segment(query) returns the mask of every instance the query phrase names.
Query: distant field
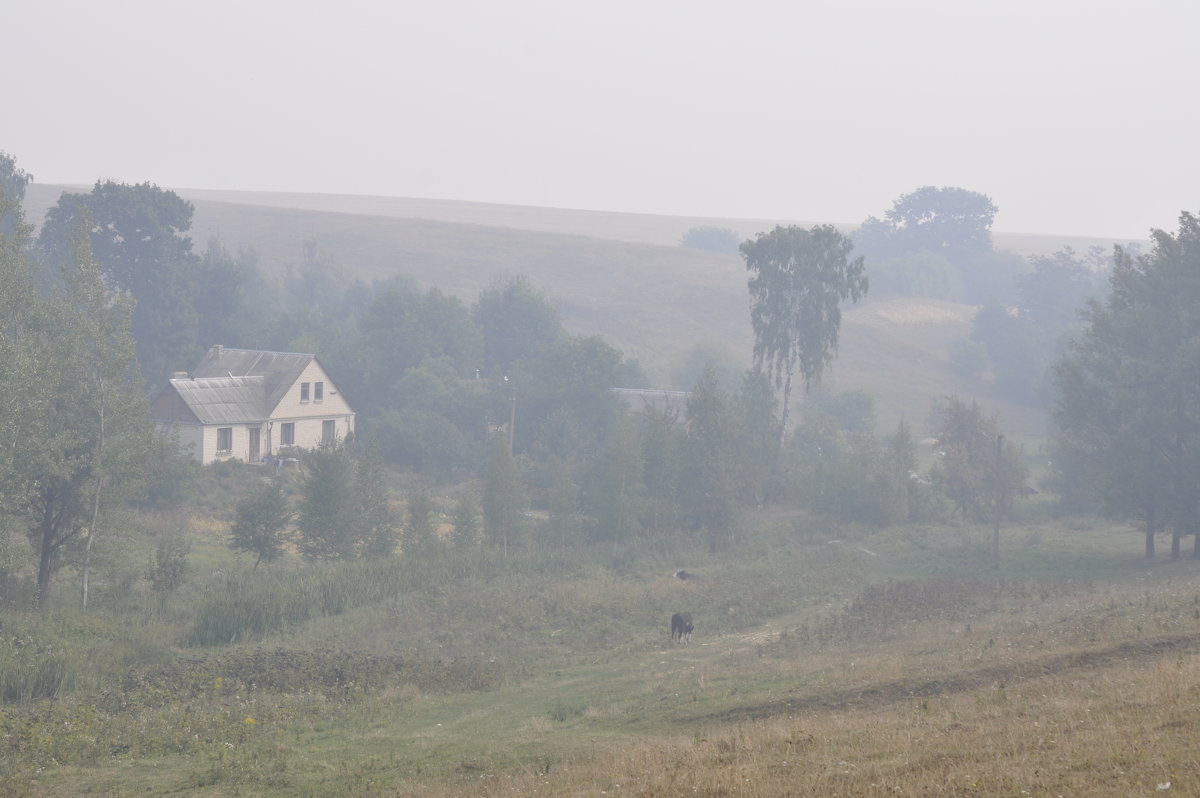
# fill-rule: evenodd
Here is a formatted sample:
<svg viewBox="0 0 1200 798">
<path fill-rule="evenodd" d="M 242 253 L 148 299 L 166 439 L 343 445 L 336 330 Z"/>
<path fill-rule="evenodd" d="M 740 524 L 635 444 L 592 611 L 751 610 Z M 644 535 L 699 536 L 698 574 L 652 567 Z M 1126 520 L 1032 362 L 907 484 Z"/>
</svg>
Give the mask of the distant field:
<svg viewBox="0 0 1200 798">
<path fill-rule="evenodd" d="M 738 257 L 684 249 L 676 242 L 689 227 L 708 224 L 732 228 L 744 237 L 770 228 L 781 220 L 717 219 L 600 212 L 405 198 L 178 190 L 196 205 L 193 234 L 198 249 L 213 235 L 231 250 L 253 247 L 265 272 L 275 275 L 300 262 L 305 241 L 311 240 L 352 274 L 369 281 L 405 273 L 471 303 L 481 290 L 502 277 L 525 274 L 551 298 L 572 330 L 601 336 L 641 362 L 655 387 L 671 387 L 669 375 L 696 343 L 715 343 L 749 358 L 752 343 L 743 264 Z M 1040 413 L 992 397 L 987 383 L 960 378 L 948 369 L 948 345 L 967 331 L 973 308 L 926 299 L 876 297 L 845 314 L 841 354 L 827 383 L 836 390 L 864 389 L 877 398 L 881 427 L 890 428 L 903 415 L 920 430 L 932 398 L 952 393 L 977 400 L 1001 415 L 1002 424 L 1012 433 L 1037 435 L 1043 431 Z M 1068 244 L 1081 251 L 1092 245 L 1112 245 L 1103 240 L 996 233 L 996 245 L 1024 253 L 1049 252 Z M 39 221 L 64 187 L 30 185 L 26 205 L 30 220 Z"/>
</svg>

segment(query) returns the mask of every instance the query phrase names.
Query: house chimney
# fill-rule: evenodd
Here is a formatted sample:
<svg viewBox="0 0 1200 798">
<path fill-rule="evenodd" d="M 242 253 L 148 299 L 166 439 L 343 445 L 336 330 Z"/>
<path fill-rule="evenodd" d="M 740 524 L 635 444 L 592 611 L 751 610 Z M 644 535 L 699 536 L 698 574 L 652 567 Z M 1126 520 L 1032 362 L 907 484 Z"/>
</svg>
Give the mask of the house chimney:
<svg viewBox="0 0 1200 798">
<path fill-rule="evenodd" d="M 219 344 L 213 346 L 213 351 L 216 359 L 220 360 L 223 354 L 224 346 Z"/>
<path fill-rule="evenodd" d="M 189 373 L 185 371 L 174 371 L 171 379 L 188 379 Z"/>
</svg>

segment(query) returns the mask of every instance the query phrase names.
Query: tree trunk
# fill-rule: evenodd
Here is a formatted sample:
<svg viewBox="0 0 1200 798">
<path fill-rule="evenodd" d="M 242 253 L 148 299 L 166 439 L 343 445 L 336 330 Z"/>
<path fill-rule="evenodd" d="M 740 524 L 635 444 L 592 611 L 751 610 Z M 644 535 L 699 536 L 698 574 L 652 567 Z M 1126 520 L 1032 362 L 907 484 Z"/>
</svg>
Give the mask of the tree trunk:
<svg viewBox="0 0 1200 798">
<path fill-rule="evenodd" d="M 993 528 L 991 544 L 991 551 L 992 567 L 998 569 L 1000 566 L 1000 520 L 998 512 L 993 523 Z"/>
<path fill-rule="evenodd" d="M 1181 536 L 1178 529 L 1173 528 L 1172 533 L 1172 544 L 1170 560 L 1175 562 L 1181 558 Z"/>
<path fill-rule="evenodd" d="M 89 591 L 90 555 L 95 535 L 94 532 L 94 519 L 93 522 L 93 527 L 89 530 L 85 549 L 81 575 L 81 609 L 86 611 L 88 605 Z"/>
<path fill-rule="evenodd" d="M 41 523 L 40 538 L 39 567 L 37 581 L 37 587 L 33 602 L 35 610 L 43 607 L 47 599 L 48 590 L 51 574 L 51 560 L 53 552 L 54 529 L 51 517 L 47 513 L 43 518 Z"/>
<path fill-rule="evenodd" d="M 90 556 L 97 530 L 96 529 L 103 486 L 103 460 L 105 441 L 104 382 L 102 377 L 98 379 L 99 387 L 98 395 L 100 399 L 99 412 L 99 436 L 97 456 L 97 471 L 95 491 L 93 498 L 91 518 L 87 533 L 88 537 L 85 550 L 81 578 L 81 608 L 86 611 L 89 597 Z"/>
<path fill-rule="evenodd" d="M 1154 509 L 1150 508 L 1147 513 L 1145 536 L 1145 555 L 1146 559 L 1151 560 L 1155 558 L 1155 542 L 1154 538 L 1156 533 L 1155 514 Z"/>
<path fill-rule="evenodd" d="M 793 370 L 790 364 L 784 382 L 783 396 L 779 434 L 779 444 L 781 448 L 784 446 L 789 415 L 790 402 L 790 398 L 792 386 Z"/>
<path fill-rule="evenodd" d="M 991 547 L 992 567 L 998 569 L 1000 565 L 1000 529 L 1005 500 L 1001 470 L 1004 435 L 997 435 L 995 447 L 995 461 L 993 507 L 993 530 Z"/>
</svg>

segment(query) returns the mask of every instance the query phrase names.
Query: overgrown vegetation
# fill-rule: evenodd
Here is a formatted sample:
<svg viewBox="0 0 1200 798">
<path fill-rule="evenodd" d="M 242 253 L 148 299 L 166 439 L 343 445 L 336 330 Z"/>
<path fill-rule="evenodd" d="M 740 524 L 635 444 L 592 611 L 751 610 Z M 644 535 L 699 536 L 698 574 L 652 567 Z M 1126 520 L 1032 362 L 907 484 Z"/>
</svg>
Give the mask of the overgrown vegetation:
<svg viewBox="0 0 1200 798">
<path fill-rule="evenodd" d="M 371 285 L 352 282 L 314 241 L 252 324 L 203 310 L 256 280 L 252 255 L 191 254 L 188 204 L 155 187 L 100 182 L 89 195 L 63 195 L 33 248 L 18 205 L 26 176 L 0 158 L 11 197 L 0 208 L 1 381 L 31 389 L 0 404 L 0 571 L 0 790 L 26 794 L 125 790 L 331 794 L 616 792 L 620 784 L 651 792 L 805 784 L 812 792 L 928 791 L 930 771 L 962 791 L 1084 789 L 1088 782 L 1061 775 L 1026 782 L 944 742 L 968 704 L 991 710 L 979 734 L 1009 734 L 1011 763 L 1049 760 L 1013 727 L 1027 718 L 1008 704 L 1009 686 L 1055 685 L 1058 671 L 1092 672 L 1127 681 L 1126 659 L 1172 682 L 1171 660 L 1191 655 L 1200 637 L 1200 598 L 1179 566 L 1157 571 L 1125 555 L 1129 530 L 1080 515 L 1056 523 L 1053 500 L 1029 489 L 1030 464 L 1045 469 L 976 404 L 945 396 L 921 446 L 907 420 L 880 438 L 871 395 L 816 391 L 787 423 L 792 376 L 813 386 L 836 352 L 840 302 L 866 292 L 863 262 L 834 228 L 781 228 L 743 244 L 754 301 L 757 369 L 741 375 L 696 362 L 690 390 L 627 406 L 613 387 L 639 384 L 639 365 L 598 337 L 568 334 L 550 300 L 521 276 L 497 282 L 472 305 L 399 277 Z M 1063 405 L 1054 482 L 1074 498 L 1107 489 L 1115 514 L 1144 521 L 1148 555 L 1158 530 L 1170 528 L 1175 556 L 1197 517 L 1192 297 L 1196 220 L 1185 214 L 1179 237 L 1161 234 L 1150 257 L 1117 252 L 1112 298 L 1086 315 L 1089 326 L 1057 370 Z M 360 437 L 297 454 L 303 468 L 294 474 L 231 461 L 199 470 L 148 431 L 138 365 L 152 382 L 206 336 L 238 336 L 245 345 L 323 351 L 340 387 L 361 397 Z M 958 265 L 963 290 L 1001 300 L 1013 283 L 990 246 L 991 200 L 959 189 L 924 189 L 902 198 L 885 221 L 869 220 L 859 245 Z M 1044 339 L 1064 320 L 1064 307 L 1027 298 L 1017 313 L 989 304 L 976 318 L 975 351 L 961 350 L 958 369 L 985 358 L 997 381 L 1031 390 L 1036 380 L 1002 364 L 1023 359 L 1042 371 L 1051 350 L 1013 358 L 1032 323 Z M 1084 762 L 1138 770 L 1119 750 L 1084 752 L 1063 731 L 1054 744 Z M 684 609 L 698 621 L 693 645 L 668 647 L 664 618 Z M 1121 719 L 1142 706 L 1098 688 L 1090 700 Z M 53 574 L 80 575 L 79 609 L 61 586 L 51 601 Z M 854 740 L 886 728 L 864 765 Z M 1146 385 L 1169 387 L 1170 403 L 1147 402 Z M 1171 783 L 1194 784 L 1187 760 L 1169 774 Z M 37 560 L 24 561 L 13 544 L 27 535 Z M 699 778 L 660 757 L 688 757 Z M 1050 283 L 1057 262 L 1034 272 Z"/>
</svg>

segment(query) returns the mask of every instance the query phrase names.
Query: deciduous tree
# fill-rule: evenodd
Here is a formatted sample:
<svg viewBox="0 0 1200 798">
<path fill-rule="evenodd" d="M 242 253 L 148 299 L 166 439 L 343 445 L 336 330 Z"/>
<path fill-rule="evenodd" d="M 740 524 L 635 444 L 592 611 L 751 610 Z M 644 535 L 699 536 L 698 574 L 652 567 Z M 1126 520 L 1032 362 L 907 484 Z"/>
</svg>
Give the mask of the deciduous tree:
<svg viewBox="0 0 1200 798">
<path fill-rule="evenodd" d="M 803 378 L 806 390 L 819 381 L 824 370 L 836 356 L 841 318 L 841 304 L 847 300 L 857 301 L 867 293 L 868 281 L 863 271 L 863 257 L 849 258 L 854 244 L 829 224 L 806 230 L 796 226 L 778 226 L 770 233 L 759 234 L 756 239 L 742 243 L 741 252 L 750 273 L 751 319 L 755 334 L 754 363 L 765 371 L 783 391 L 779 436 L 781 446 L 786 432 L 793 379 L 797 372 Z"/>
<path fill-rule="evenodd" d="M 324 560 L 346 560 L 356 558 L 360 552 L 360 526 L 357 515 L 357 497 L 354 462 L 342 442 L 324 444 L 305 454 L 302 462 L 305 470 L 298 516 L 298 526 L 300 533 L 299 549 L 306 558 Z"/>
<path fill-rule="evenodd" d="M 285 541 L 284 533 L 294 517 L 281 483 L 277 478 L 266 479 L 236 505 L 230 548 L 255 555 L 254 570 L 262 562 L 271 562 L 280 558 L 284 552 Z"/>
<path fill-rule="evenodd" d="M 44 299 L 31 285 L 31 273 L 18 240 L 12 247 L 6 237 L 1 256 L 11 285 L 5 282 L 0 294 L 26 304 L 14 310 L 5 327 L 3 369 L 20 369 L 4 376 L 8 385 L 21 385 L 20 402 L 5 403 L 0 424 L 11 429 L 4 472 L 0 474 L 7 506 L 27 523 L 27 532 L 38 558 L 37 603 L 45 601 L 52 575 L 73 548 L 80 550 L 83 602 L 86 607 L 88 570 L 91 548 L 108 527 L 109 517 L 132 497 L 140 484 L 153 436 L 130 333 L 131 306 L 127 299 L 110 294 L 83 232 L 72 234 L 70 255 L 56 263 L 58 279 Z"/>
<path fill-rule="evenodd" d="M 1145 525 L 1145 556 L 1154 557 L 1154 534 L 1167 526 L 1173 530 L 1172 555 L 1178 557 L 1180 537 L 1195 533 L 1200 515 L 1196 497 L 1200 494 L 1200 219 L 1186 212 L 1181 215 L 1176 236 L 1161 230 L 1153 231 L 1154 251 L 1137 257 L 1118 246 L 1108 297 L 1103 303 L 1091 302 L 1085 314 L 1086 329 L 1055 368 L 1056 399 L 1053 410 L 1060 467 L 1070 466 L 1083 473 L 1083 479 L 1097 486 L 1110 514 L 1142 520 Z M 1078 475 L 1063 480 L 1078 483 Z"/>
<path fill-rule="evenodd" d="M 189 363 L 212 342 L 199 342 L 201 314 L 214 312 L 213 302 L 221 303 L 221 297 L 237 296 L 238 285 L 230 279 L 241 275 L 230 271 L 223 259 L 216 256 L 203 263 L 193 252 L 189 233 L 194 206 L 174 193 L 148 183 L 134 185 L 99 180 L 90 193 L 64 193 L 48 212 L 39 236 L 40 248 L 51 265 L 70 257 L 73 232 L 82 226 L 87 230 L 90 247 L 110 287 L 127 292 L 136 300 L 132 318 L 132 331 L 144 377 L 153 383 L 163 380 L 182 363 Z M 214 309 L 236 315 L 238 309 L 225 302 Z M 212 281 L 204 276 L 207 267 L 213 270 Z M 209 318 L 206 323 L 211 330 L 215 319 Z"/>
<path fill-rule="evenodd" d="M 936 434 L 939 462 L 934 472 L 935 479 L 962 517 L 992 523 L 991 556 L 995 565 L 999 563 L 1000 525 L 1010 512 L 1014 501 L 1027 478 L 1028 472 L 1017 447 L 1006 440 L 995 417 L 986 417 L 976 401 L 968 405 L 957 397 L 949 397 L 940 411 Z"/>
<path fill-rule="evenodd" d="M 485 534 L 487 541 L 507 554 L 509 544 L 520 540 L 524 537 L 525 525 L 524 513 L 528 505 L 528 498 L 522 485 L 516 464 L 509 450 L 507 439 L 499 435 L 494 439 L 489 460 L 485 469 L 482 499 L 482 509 Z"/>
</svg>

